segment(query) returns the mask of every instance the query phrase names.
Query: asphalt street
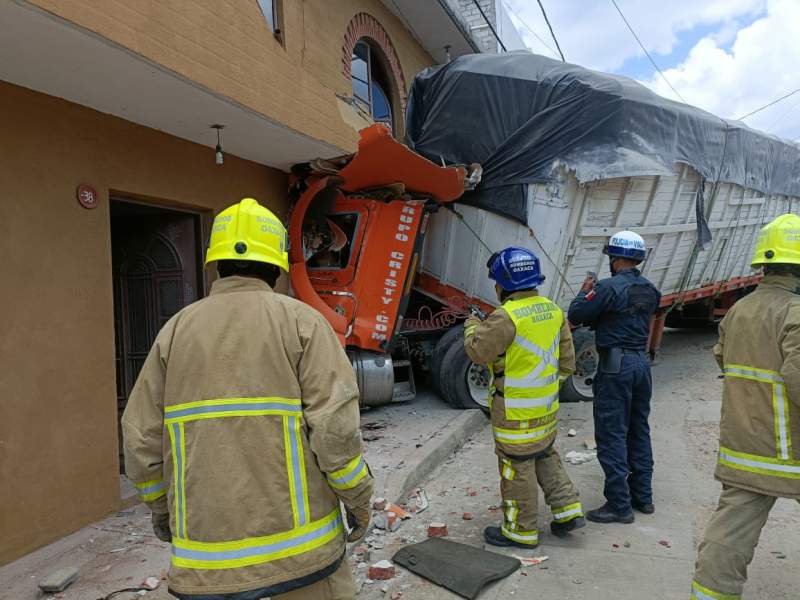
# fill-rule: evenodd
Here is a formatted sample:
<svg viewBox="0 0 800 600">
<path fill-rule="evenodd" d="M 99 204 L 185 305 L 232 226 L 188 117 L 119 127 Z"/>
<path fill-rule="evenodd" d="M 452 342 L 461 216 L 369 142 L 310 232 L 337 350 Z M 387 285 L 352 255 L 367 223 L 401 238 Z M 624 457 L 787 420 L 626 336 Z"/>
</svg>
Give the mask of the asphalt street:
<svg viewBox="0 0 800 600">
<path fill-rule="evenodd" d="M 710 352 L 717 335 L 712 331 L 667 331 L 663 350 L 653 370 L 655 388 L 651 420 L 656 465 L 654 485 L 657 514 L 637 516 L 634 525 L 603 525 L 588 523 L 586 528 L 567 539 L 554 538 L 549 531 L 550 512 L 540 498 L 541 545 L 535 551 L 512 550 L 516 556 L 547 556 L 549 560 L 537 566 L 527 567 L 487 589 L 480 598 L 588 600 L 688 599 L 696 549 L 707 521 L 715 506 L 721 487 L 712 477 L 716 456 L 721 389 L 720 373 Z M 429 509 L 405 522 L 399 531 L 379 537 L 384 548 L 372 551 L 371 561 L 389 557 L 409 540 L 423 541 L 430 521 L 447 522 L 450 539 L 483 547 L 482 528 L 500 522 L 497 464 L 488 425 L 435 472 L 424 485 L 431 500 Z M 750 573 L 744 599 L 795 599 L 799 597 L 797 565 L 800 558 L 800 506 L 794 501 L 779 500 L 763 533 Z M 400 594 L 403 600 L 458 597 L 400 568 L 398 576 L 389 582 L 364 583 L 361 596 L 370 600 Z M 558 446 L 563 453 L 583 449 L 583 441 L 593 433 L 591 403 L 562 405 Z M 597 461 L 566 467 L 579 489 L 585 509 L 602 505 L 602 472 Z M 566 436 L 570 427 L 578 431 L 575 437 Z M 462 519 L 465 512 L 471 513 L 472 520 Z"/>
</svg>

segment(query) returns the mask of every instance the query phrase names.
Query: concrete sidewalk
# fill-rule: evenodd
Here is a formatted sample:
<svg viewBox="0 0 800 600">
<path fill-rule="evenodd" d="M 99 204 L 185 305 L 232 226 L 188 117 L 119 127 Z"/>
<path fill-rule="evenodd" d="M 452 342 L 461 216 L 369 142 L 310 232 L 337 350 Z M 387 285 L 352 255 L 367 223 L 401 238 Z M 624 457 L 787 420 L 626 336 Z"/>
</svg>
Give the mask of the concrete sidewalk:
<svg viewBox="0 0 800 600">
<path fill-rule="evenodd" d="M 79 579 L 57 598 L 67 600 L 97 600 L 118 589 L 136 587 L 148 577 L 164 578 L 169 564 L 169 545 L 161 542 L 152 534 L 149 511 L 140 504 L 124 510 L 0 569 L 0 600 L 22 600 L 51 597 L 38 592 L 37 581 L 57 568 L 73 566 L 80 569 Z M 417 485 L 444 461 L 450 458 L 466 439 L 486 424 L 487 418 L 479 411 L 460 411 L 452 409 L 432 393 L 424 390 L 414 402 L 375 409 L 363 413 L 362 420 L 366 456 L 376 480 L 375 493 L 396 501 L 405 497 L 405 492 Z M 154 600 L 171 598 L 162 580 L 162 586 L 144 597 Z M 132 592 L 115 596 L 113 600 L 123 600 L 139 597 Z"/>
</svg>

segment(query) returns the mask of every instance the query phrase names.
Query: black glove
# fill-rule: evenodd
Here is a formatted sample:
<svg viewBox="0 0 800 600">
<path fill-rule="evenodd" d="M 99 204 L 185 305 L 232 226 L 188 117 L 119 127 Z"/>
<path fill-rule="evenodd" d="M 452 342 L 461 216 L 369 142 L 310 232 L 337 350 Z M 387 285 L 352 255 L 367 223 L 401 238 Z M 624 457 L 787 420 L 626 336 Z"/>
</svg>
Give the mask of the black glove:
<svg viewBox="0 0 800 600">
<path fill-rule="evenodd" d="M 153 512 L 151 516 L 154 533 L 158 539 L 164 542 L 171 542 L 172 538 L 169 521 L 169 513 L 157 513 Z"/>
<path fill-rule="evenodd" d="M 371 507 L 369 503 L 363 506 L 345 507 L 347 520 L 347 523 L 351 531 L 347 538 L 347 542 L 355 542 L 363 538 L 366 534 L 369 528 L 371 517 Z"/>
</svg>

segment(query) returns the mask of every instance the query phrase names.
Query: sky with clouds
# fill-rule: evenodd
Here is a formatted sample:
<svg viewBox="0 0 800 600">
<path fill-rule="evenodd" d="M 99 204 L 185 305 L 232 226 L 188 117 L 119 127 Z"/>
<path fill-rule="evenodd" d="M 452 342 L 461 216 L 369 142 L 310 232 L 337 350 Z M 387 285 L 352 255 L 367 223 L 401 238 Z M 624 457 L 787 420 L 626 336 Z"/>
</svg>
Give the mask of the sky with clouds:
<svg viewBox="0 0 800 600">
<path fill-rule="evenodd" d="M 800 87 L 800 0 L 616 0 L 619 6 L 644 45 L 671 84 L 687 102 L 724 117 L 737 118 Z M 542 0 L 566 60 L 597 70 L 622 74 L 635 78 L 663 96 L 678 99 L 651 64 L 609 0 Z M 536 0 L 502 0 L 526 44 L 535 52 L 552 56 L 554 45 Z M 749 125 L 789 139 L 800 140 L 800 92 L 747 119 Z"/>
</svg>

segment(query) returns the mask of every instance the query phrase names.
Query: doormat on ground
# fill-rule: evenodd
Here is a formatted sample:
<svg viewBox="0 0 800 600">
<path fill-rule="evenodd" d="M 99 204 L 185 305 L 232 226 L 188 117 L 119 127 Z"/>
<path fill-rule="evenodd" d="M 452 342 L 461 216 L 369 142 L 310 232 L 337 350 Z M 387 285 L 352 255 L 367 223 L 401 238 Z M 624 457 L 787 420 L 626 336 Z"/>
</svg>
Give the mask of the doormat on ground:
<svg viewBox="0 0 800 600">
<path fill-rule="evenodd" d="M 509 576 L 519 568 L 521 563 L 518 559 L 491 552 L 478 548 L 440 538 L 431 538 L 423 542 L 404 547 L 395 554 L 392 560 L 412 572 L 465 598 L 474 600 L 485 586 L 489 583 Z"/>
</svg>

